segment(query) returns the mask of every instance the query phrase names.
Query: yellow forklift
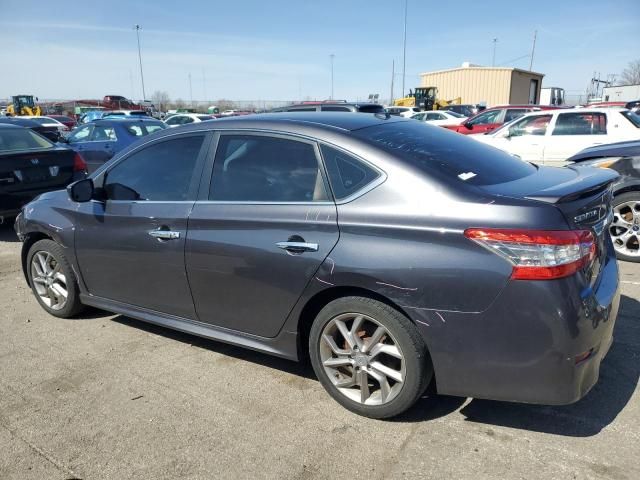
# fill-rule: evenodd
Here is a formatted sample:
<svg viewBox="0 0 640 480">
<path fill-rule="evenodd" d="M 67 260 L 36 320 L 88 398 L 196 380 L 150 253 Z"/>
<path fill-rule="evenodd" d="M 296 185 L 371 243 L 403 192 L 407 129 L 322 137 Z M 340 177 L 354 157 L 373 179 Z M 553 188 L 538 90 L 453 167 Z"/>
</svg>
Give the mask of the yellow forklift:
<svg viewBox="0 0 640 480">
<path fill-rule="evenodd" d="M 11 97 L 12 103 L 7 108 L 7 114 L 15 116 L 41 116 L 42 112 L 41 107 L 35 104 L 34 96 L 30 95 L 18 95 Z"/>
</svg>

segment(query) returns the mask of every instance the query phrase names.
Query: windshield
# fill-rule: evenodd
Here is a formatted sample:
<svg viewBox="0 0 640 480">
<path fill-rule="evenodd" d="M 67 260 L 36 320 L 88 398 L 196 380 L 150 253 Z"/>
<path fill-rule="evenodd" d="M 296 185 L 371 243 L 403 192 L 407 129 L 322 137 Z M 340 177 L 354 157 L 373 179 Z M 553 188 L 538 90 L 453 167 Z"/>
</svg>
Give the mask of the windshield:
<svg viewBox="0 0 640 480">
<path fill-rule="evenodd" d="M 640 116 L 638 113 L 630 111 L 622 111 L 621 114 L 628 120 L 637 128 L 640 128 Z"/>
<path fill-rule="evenodd" d="M 445 177 L 478 186 L 502 183 L 519 179 L 537 172 L 535 167 L 499 150 L 472 139 L 466 138 L 457 133 L 438 127 L 429 126 L 422 122 L 393 122 L 353 131 L 354 135 L 368 141 L 375 142 L 385 151 L 432 176 Z"/>
<path fill-rule="evenodd" d="M 26 128 L 0 128 L 0 152 L 10 152 L 27 150 L 46 149 L 54 147 L 54 144 L 43 137 Z"/>
</svg>

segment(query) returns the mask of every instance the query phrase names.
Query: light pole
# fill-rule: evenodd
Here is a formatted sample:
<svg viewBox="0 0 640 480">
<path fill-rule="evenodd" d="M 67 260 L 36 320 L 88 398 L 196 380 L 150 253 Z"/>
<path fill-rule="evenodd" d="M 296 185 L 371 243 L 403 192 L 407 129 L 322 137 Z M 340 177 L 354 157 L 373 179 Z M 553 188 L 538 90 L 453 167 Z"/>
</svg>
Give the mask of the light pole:
<svg viewBox="0 0 640 480">
<path fill-rule="evenodd" d="M 142 65 L 141 54 L 140 39 L 139 32 L 141 28 L 139 24 L 136 24 L 134 27 L 136 31 L 137 38 L 137 42 L 139 58 L 139 62 L 141 78 L 142 90 L 143 96 L 143 100 L 146 100 L 146 96 L 144 83 L 143 70 Z"/>
<path fill-rule="evenodd" d="M 402 82 L 402 97 L 405 98 L 405 90 L 406 68 L 406 46 L 407 24 L 408 0 L 405 0 L 404 28 L 403 51 L 403 59 Z"/>
<path fill-rule="evenodd" d="M 493 50 L 492 63 L 492 67 L 495 66 L 495 63 L 496 47 L 498 39 L 497 38 L 493 38 Z"/>
<path fill-rule="evenodd" d="M 335 55 L 334 54 L 330 54 L 331 68 L 331 94 L 330 99 L 333 100 L 334 96 L 334 59 Z"/>
</svg>

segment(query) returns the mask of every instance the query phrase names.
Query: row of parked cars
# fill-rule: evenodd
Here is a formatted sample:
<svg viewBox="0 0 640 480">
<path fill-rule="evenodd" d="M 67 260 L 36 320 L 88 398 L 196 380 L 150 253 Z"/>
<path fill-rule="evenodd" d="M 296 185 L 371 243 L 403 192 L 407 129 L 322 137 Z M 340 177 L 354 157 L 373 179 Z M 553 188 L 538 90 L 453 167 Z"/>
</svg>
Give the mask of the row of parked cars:
<svg viewBox="0 0 640 480">
<path fill-rule="evenodd" d="M 628 158 L 623 155 L 627 150 L 630 157 L 635 158 L 637 145 L 634 141 L 640 141 L 640 117 L 637 112 L 623 108 L 585 108 L 575 109 L 528 105 L 498 106 L 482 110 L 477 105 L 452 105 L 449 110 L 415 112 L 410 107 L 395 107 L 398 111 L 371 103 L 315 102 L 280 108 L 277 112 L 315 112 L 372 113 L 380 115 L 402 116 L 448 129 L 501 149 L 523 160 L 551 166 L 562 166 L 575 162 L 593 161 L 608 155 L 608 144 L 631 141 L 631 144 L 614 145 L 616 158 Z M 69 131 L 72 119 L 65 123 L 53 124 L 50 117 L 4 119 L 5 122 L 24 125 L 39 133 L 58 145 L 62 145 L 80 155 L 86 172 L 91 174 L 118 153 L 148 134 L 161 130 L 217 119 L 212 115 L 184 113 L 173 114 L 161 121 L 150 117 L 141 111 L 127 111 L 107 112 L 87 112 L 73 130 Z M 620 178 L 619 193 L 614 205 L 621 213 L 615 216 L 611 229 L 620 258 L 640 262 L 640 240 L 633 229 L 640 226 L 640 179 L 633 167 L 634 163 L 604 161 L 594 165 L 615 168 L 625 165 L 625 175 Z M 469 114 L 474 110 L 479 112 L 469 117 L 455 111 L 454 107 Z M 599 147 L 591 154 L 581 152 L 590 147 Z"/>
</svg>

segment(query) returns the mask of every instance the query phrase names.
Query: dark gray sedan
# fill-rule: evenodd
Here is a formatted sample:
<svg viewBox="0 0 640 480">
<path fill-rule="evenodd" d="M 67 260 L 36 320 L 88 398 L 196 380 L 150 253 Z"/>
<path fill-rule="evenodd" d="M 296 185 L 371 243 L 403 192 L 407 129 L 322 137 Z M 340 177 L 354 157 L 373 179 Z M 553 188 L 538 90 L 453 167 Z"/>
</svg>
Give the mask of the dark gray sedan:
<svg viewBox="0 0 640 480">
<path fill-rule="evenodd" d="M 16 223 L 26 278 L 42 308 L 59 317 L 71 317 L 89 305 L 186 332 L 296 360 L 309 356 L 319 380 L 333 398 L 355 413 L 377 418 L 391 417 L 408 409 L 431 383 L 442 394 L 548 404 L 568 404 L 582 398 L 597 381 L 600 362 L 610 346 L 619 302 L 618 270 L 607 226 L 611 219 L 611 184 L 617 176 L 611 170 L 537 167 L 445 129 L 386 115 L 366 115 L 282 113 L 233 118 L 168 130 L 128 148 L 87 178 L 62 191 L 42 195 L 23 210 Z"/>
</svg>

